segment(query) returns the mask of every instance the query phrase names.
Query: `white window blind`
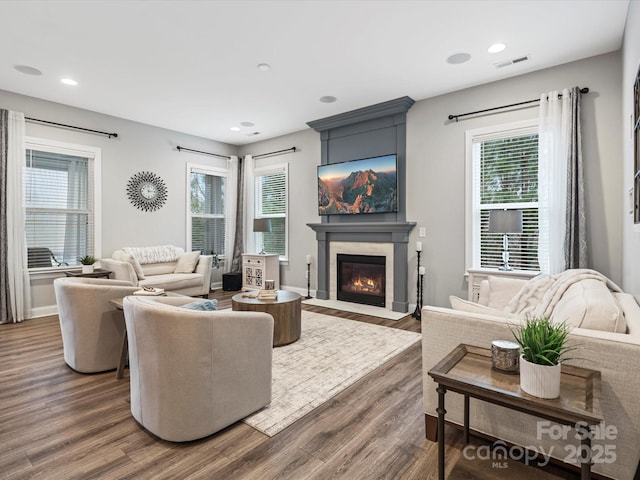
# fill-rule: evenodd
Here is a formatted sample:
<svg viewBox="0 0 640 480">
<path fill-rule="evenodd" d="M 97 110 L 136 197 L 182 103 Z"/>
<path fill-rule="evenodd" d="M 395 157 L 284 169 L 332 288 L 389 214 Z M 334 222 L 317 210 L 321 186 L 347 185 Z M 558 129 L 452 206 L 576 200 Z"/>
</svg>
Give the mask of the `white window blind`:
<svg viewBox="0 0 640 480">
<path fill-rule="evenodd" d="M 509 262 L 514 270 L 539 271 L 538 254 L 539 247 L 538 236 L 538 140 L 537 127 L 509 129 L 472 136 L 473 204 L 472 220 L 473 236 L 473 268 L 497 269 L 502 263 L 503 234 L 489 232 L 489 212 L 494 209 L 520 209 L 523 214 L 523 234 L 508 234 L 510 255 Z"/>
<path fill-rule="evenodd" d="M 226 177 L 208 172 L 192 169 L 190 175 L 190 203 L 191 225 L 191 250 L 199 250 L 204 254 L 213 254 L 224 255 L 225 239 L 224 194 Z"/>
<path fill-rule="evenodd" d="M 26 215 L 26 233 L 29 268 L 36 268 L 79 265 L 78 259 L 86 255 L 95 255 L 94 174 L 94 156 L 81 156 L 65 153 L 59 149 L 39 146 L 36 148 L 27 148 L 24 174 Z"/>
<path fill-rule="evenodd" d="M 288 248 L 287 235 L 288 229 L 287 220 L 288 198 L 288 169 L 286 164 L 265 169 L 256 169 L 255 218 L 270 218 L 272 231 L 263 233 L 263 242 L 265 253 L 276 253 L 285 258 L 288 256 Z"/>
</svg>

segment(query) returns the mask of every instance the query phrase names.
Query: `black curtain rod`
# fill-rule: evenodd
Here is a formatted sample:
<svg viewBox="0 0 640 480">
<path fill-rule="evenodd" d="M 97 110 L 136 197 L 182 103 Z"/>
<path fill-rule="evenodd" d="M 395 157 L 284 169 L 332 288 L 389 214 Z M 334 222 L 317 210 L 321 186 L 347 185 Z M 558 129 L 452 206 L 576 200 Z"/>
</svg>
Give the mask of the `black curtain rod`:
<svg viewBox="0 0 640 480">
<path fill-rule="evenodd" d="M 266 153 L 253 156 L 254 159 L 262 157 L 276 155 L 285 153 L 289 152 L 293 152 L 297 151 L 295 146 L 290 148 L 282 150 Z"/>
<path fill-rule="evenodd" d="M 114 137 L 118 137 L 118 133 L 112 133 L 99 131 L 71 125 L 48 121 L 29 117 L 25 117 L 25 121 L 36 122 L 56 126 L 66 128 L 98 134 L 108 136 L 108 138 Z"/>
<path fill-rule="evenodd" d="M 539 102 L 541 99 L 533 99 L 535 100 L 530 100 L 516 103 L 497 107 L 490 108 L 472 112 L 455 115 L 449 115 L 448 118 L 450 121 L 455 119 L 456 123 L 460 117 L 468 116 L 497 110 L 518 106 L 532 103 Z M 589 92 L 589 88 L 585 87 L 580 89 L 581 93 L 585 94 Z M 559 93 L 558 97 L 560 98 L 563 96 Z"/>
<path fill-rule="evenodd" d="M 217 154 L 203 151 L 197 150 L 192 149 L 179 146 L 176 146 L 177 150 L 180 151 L 184 150 L 186 151 L 193 152 L 206 155 L 222 158 L 226 159 L 230 159 L 232 157 Z"/>
</svg>

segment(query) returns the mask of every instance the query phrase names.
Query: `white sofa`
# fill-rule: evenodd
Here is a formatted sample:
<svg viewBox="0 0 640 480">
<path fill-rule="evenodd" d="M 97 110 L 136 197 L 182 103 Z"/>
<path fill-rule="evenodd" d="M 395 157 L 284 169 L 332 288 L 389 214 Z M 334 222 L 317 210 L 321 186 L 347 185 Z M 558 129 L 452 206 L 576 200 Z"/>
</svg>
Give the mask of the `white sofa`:
<svg viewBox="0 0 640 480">
<path fill-rule="evenodd" d="M 150 247 L 128 247 L 114 251 L 111 258 L 102 259 L 98 261 L 100 266 L 113 272 L 113 278 L 130 282 L 134 285 L 141 287 L 146 286 L 158 288 L 189 296 L 207 296 L 210 291 L 212 263 L 212 256 L 202 255 L 198 252 L 185 252 L 182 248 L 170 245 Z"/>
<path fill-rule="evenodd" d="M 604 318 L 604 324 L 612 330 L 621 329 L 620 321 L 609 310 L 609 299 L 603 294 L 594 294 L 588 287 L 577 282 L 575 287 L 558 293 L 557 315 L 553 311 L 550 317 L 572 315 L 582 322 L 571 330 L 570 339 L 581 346 L 576 355 L 579 359 L 565 362 L 569 364 L 600 371 L 602 380 L 601 408 L 606 425 L 616 428 L 615 439 L 593 439 L 594 454 L 605 448 L 616 457 L 610 461 L 600 461 L 593 464 L 592 471 L 614 479 L 630 480 L 636 477 L 640 459 L 640 353 L 640 308 L 631 295 L 619 292 L 608 292 L 623 317 L 624 325 L 623 333 L 585 328 Z M 501 279 L 492 283 L 500 286 L 491 291 L 491 279 L 482 283 L 479 305 L 453 298 L 452 303 L 459 309 L 425 306 L 422 311 L 423 361 L 423 394 L 427 439 L 436 440 L 437 400 L 436 384 L 428 374 L 429 370 L 460 343 L 489 348 L 493 339 L 514 340 L 509 326 L 520 319 L 518 315 L 503 311 L 523 290 L 526 281 Z M 561 461 L 571 453 L 566 444 L 572 443 L 577 449 L 580 441 L 574 438 L 553 440 L 547 435 L 538 435 L 537 422 L 535 417 L 477 400 L 471 400 L 470 427 L 474 430 L 509 443 L 527 447 L 543 448 Z M 462 426 L 463 420 L 463 397 L 450 391 L 446 397 L 446 420 Z M 548 289 L 549 297 L 555 293 Z"/>
</svg>

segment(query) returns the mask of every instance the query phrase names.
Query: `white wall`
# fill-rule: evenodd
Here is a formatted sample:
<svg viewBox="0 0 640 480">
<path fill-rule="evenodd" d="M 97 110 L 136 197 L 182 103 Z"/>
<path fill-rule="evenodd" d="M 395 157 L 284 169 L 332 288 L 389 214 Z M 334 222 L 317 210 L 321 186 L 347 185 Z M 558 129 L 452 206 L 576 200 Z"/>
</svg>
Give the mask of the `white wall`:
<svg viewBox="0 0 640 480">
<path fill-rule="evenodd" d="M 633 158 L 634 152 L 633 140 L 631 134 L 631 124 L 633 116 L 633 83 L 640 64 L 640 2 L 631 1 L 629 7 L 622 51 L 622 118 L 621 139 L 623 147 L 622 193 L 623 199 L 622 215 L 623 219 L 622 229 L 623 233 L 623 271 L 622 288 L 635 296 L 636 300 L 640 302 L 640 229 L 633 227 L 633 216 L 628 213 L 628 192 L 633 186 L 634 162 Z"/>
<path fill-rule="evenodd" d="M 25 116 L 103 131 L 118 133 L 118 137 L 114 138 L 32 123 L 26 123 L 26 135 L 102 148 L 102 252 L 96 252 L 97 256 L 110 256 L 114 249 L 126 246 L 173 244 L 184 247 L 186 243 L 186 163 L 195 163 L 209 165 L 224 166 L 226 161 L 212 157 L 177 151 L 176 145 L 224 155 L 236 154 L 238 147 L 118 118 L 0 90 L 0 108 L 23 112 Z M 164 180 L 168 190 L 167 202 L 162 208 L 154 212 L 144 212 L 135 208 L 129 201 L 126 194 L 126 185 L 131 175 L 142 170 L 154 172 Z M 51 277 L 32 279 L 33 306 L 37 315 L 39 309 L 55 304 Z"/>
<path fill-rule="evenodd" d="M 621 54 L 612 53 L 417 102 L 407 114 L 407 220 L 427 228 L 423 254 L 427 269 L 424 303 L 446 306 L 450 294 L 466 297 L 464 234 L 465 177 L 464 130 L 536 117 L 537 107 L 462 120 L 458 123 L 450 123 L 446 116 L 536 98 L 543 92 L 577 85 L 591 89 L 583 98 L 582 116 L 588 223 L 587 233 L 591 251 L 589 266 L 602 272 L 618 284 L 622 281 L 622 216 L 624 198 L 621 194 L 623 169 L 620 135 L 623 117 L 626 129 L 631 101 L 625 100 L 626 117 L 621 116 Z M 295 147 L 297 152 L 258 160 L 257 166 L 288 162 L 290 198 L 289 263 L 281 266 L 281 284 L 306 290 L 305 255 L 317 251 L 314 232 L 305 225 L 318 222 L 316 168 L 320 161 L 320 135 L 309 129 L 237 148 L 229 145 L 11 93 L 0 91 L 0 107 L 23 112 L 29 116 L 101 130 L 117 132 L 120 136 L 115 139 L 32 124 L 27 124 L 27 135 L 102 147 L 103 233 L 103 256 L 124 245 L 185 244 L 185 163 L 220 165 L 221 159 L 176 151 L 176 145 L 223 154 L 253 155 Z M 126 198 L 126 184 L 131 174 L 141 170 L 150 170 L 161 176 L 167 184 L 169 192 L 167 204 L 158 212 L 146 213 L 135 209 Z M 640 297 L 640 274 L 634 268 L 640 255 L 640 234 L 631 232 L 625 215 L 625 249 L 624 286 Z M 627 97 L 640 54 L 640 31 L 629 27 L 625 41 L 625 93 Z M 36 307 L 54 304 L 49 280 L 33 286 Z M 631 147 L 625 143 L 624 172 L 632 172 Z M 629 23 L 640 24 L 639 7 L 631 3 Z M 415 285 L 415 252 L 411 252 L 409 285 Z M 414 246 L 419 231 L 415 227 L 409 244 Z M 408 301 L 415 303 L 416 291 L 411 287 Z M 313 266 L 311 288 L 316 288 L 316 270 Z"/>
<path fill-rule="evenodd" d="M 306 254 L 312 254 L 315 262 L 312 266 L 311 289 L 316 290 L 316 278 L 315 260 L 317 256 L 317 244 L 315 238 L 315 234 L 306 224 L 319 222 L 320 218 L 317 212 L 317 175 L 316 168 L 320 163 L 320 134 L 310 129 L 247 145 L 240 148 L 240 155 L 255 155 L 282 150 L 295 146 L 296 152 L 279 155 L 256 160 L 256 167 L 266 166 L 283 163 L 288 163 L 289 173 L 289 261 L 280 267 L 280 284 L 289 287 L 297 287 L 306 291 L 307 283 L 305 274 L 306 270 Z"/>
<path fill-rule="evenodd" d="M 446 116 L 536 98 L 543 92 L 577 85 L 590 88 L 590 93 L 583 96 L 582 117 L 587 209 L 587 232 L 591 253 L 589 266 L 602 272 L 618 283 L 622 277 L 620 180 L 622 169 L 620 140 L 620 53 L 611 53 L 417 102 L 407 114 L 407 221 L 417 221 L 417 227 L 411 232 L 410 247 L 418 238 L 419 226 L 427 227 L 422 259 L 427 268 L 423 303 L 448 306 L 448 295 L 454 294 L 466 298 L 467 288 L 464 272 L 464 246 L 465 169 L 464 138 L 465 130 L 537 117 L 538 107 L 462 120 L 456 124 L 448 121 Z M 316 208 L 316 167 L 320 162 L 320 134 L 307 130 L 240 148 L 240 154 L 256 154 L 297 146 L 301 152 L 264 160 L 271 162 L 288 161 L 290 166 L 290 238 L 291 252 L 289 265 L 281 265 L 282 283 L 289 286 L 305 287 L 304 254 L 316 251 L 315 237 L 305 224 L 320 221 Z M 410 248 L 409 285 L 415 285 L 415 252 Z M 409 301 L 415 304 L 416 290 L 410 287 Z M 312 290 L 316 284 L 316 269 L 312 273 Z"/>
<path fill-rule="evenodd" d="M 582 117 L 588 240 L 591 254 L 589 265 L 618 282 L 621 276 L 619 174 L 621 170 L 619 138 L 620 123 L 619 112 L 620 59 L 618 53 L 611 53 L 417 102 L 408 113 L 407 157 L 408 161 L 407 184 L 408 200 L 407 219 L 425 227 L 427 232 L 423 254 L 428 266 L 423 303 L 448 306 L 448 296 L 453 294 L 466 298 L 465 261 L 465 163 L 464 140 L 466 130 L 537 117 L 538 107 L 463 119 L 457 123 L 448 121 L 447 116 L 538 98 L 542 92 L 576 86 L 589 87 L 590 93 L 583 96 Z M 417 240 L 418 227 L 412 233 L 412 240 Z M 416 282 L 410 278 L 409 285 Z"/>
</svg>

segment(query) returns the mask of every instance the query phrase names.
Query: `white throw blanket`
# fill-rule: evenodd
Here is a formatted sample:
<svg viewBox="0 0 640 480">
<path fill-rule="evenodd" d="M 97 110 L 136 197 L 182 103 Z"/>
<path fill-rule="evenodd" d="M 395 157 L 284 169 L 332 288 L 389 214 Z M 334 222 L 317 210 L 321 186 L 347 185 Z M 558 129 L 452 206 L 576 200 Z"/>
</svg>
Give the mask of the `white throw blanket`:
<svg viewBox="0 0 640 480">
<path fill-rule="evenodd" d="M 540 275 L 527 282 L 505 308 L 505 312 L 527 317 L 550 317 L 557 303 L 570 286 L 582 280 L 589 279 L 594 279 L 604 282 L 610 291 L 619 292 L 623 291 L 618 286 L 605 276 L 595 270 L 585 269 L 571 269 L 555 275 Z"/>
<path fill-rule="evenodd" d="M 172 262 L 178 260 L 178 254 L 175 247 L 171 245 L 163 245 L 165 246 L 141 247 L 125 247 L 121 250 L 132 255 L 141 264 L 161 263 L 166 262 Z"/>
</svg>

